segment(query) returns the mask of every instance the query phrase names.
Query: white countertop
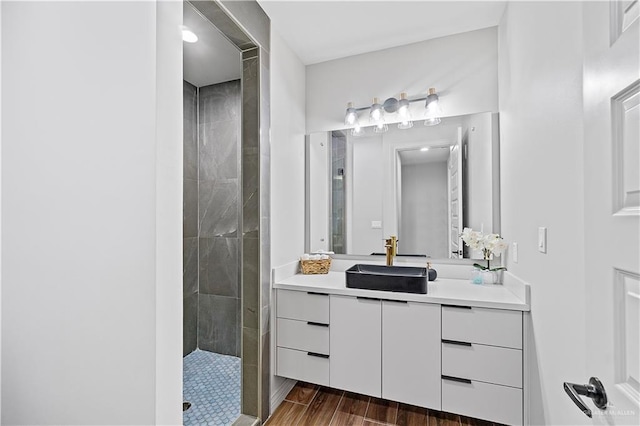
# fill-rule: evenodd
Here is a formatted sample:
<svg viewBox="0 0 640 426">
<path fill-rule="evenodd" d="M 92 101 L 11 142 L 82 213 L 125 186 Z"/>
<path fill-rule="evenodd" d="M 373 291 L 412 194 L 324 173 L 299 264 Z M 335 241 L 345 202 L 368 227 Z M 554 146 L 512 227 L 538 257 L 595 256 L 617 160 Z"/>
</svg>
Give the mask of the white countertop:
<svg viewBox="0 0 640 426">
<path fill-rule="evenodd" d="M 468 280 L 437 277 L 435 282 L 429 282 L 427 294 L 420 294 L 367 290 L 350 288 L 346 288 L 346 276 L 344 272 L 331 271 L 327 274 L 309 275 L 298 274 L 288 277 L 275 280 L 273 286 L 277 289 L 323 292 L 323 293 L 370 297 L 391 300 L 398 300 L 431 303 L 525 311 L 530 311 L 528 301 L 519 297 L 508 287 L 503 285 L 483 284 L 473 284 Z"/>
</svg>

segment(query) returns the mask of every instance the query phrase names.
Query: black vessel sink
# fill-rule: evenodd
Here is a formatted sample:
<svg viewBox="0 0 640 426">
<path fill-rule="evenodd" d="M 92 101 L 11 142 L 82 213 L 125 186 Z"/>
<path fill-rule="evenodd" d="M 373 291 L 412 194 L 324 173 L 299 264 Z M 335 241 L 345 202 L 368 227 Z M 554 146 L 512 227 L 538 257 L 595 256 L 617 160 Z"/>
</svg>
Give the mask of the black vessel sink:
<svg viewBox="0 0 640 426">
<path fill-rule="evenodd" d="M 372 290 L 427 294 L 427 269 L 420 267 L 392 266 L 357 264 L 346 270 L 346 286 L 349 288 L 355 288 Z"/>
</svg>

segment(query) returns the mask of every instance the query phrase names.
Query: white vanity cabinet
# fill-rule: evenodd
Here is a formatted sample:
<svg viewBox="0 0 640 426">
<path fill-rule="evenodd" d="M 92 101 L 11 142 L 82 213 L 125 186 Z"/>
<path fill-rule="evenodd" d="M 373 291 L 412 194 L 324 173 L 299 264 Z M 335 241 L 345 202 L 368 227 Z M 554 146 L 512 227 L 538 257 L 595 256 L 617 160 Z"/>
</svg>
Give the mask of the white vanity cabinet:
<svg viewBox="0 0 640 426">
<path fill-rule="evenodd" d="M 413 405 L 511 425 L 522 425 L 524 421 L 523 311 L 494 307 L 460 306 L 427 301 L 416 300 L 416 295 L 409 295 L 403 300 L 357 296 L 364 293 L 331 292 L 332 288 L 311 290 L 307 289 L 276 288 L 276 375 Z"/>
<path fill-rule="evenodd" d="M 325 293 L 283 290 L 279 288 L 277 292 L 276 307 L 276 373 L 281 376 L 322 385 L 329 386 L 329 357 L 330 353 L 329 328 L 329 295 Z"/>
<path fill-rule="evenodd" d="M 330 383 L 332 387 L 377 397 L 381 397 L 381 307 L 379 299 L 336 295 L 330 295 L 330 315 L 332 322 L 330 337 L 331 354 L 330 363 Z"/>
<path fill-rule="evenodd" d="M 516 311 L 459 306 L 442 306 L 442 410 L 510 425 L 523 425 L 523 393 L 522 312 Z"/>
<path fill-rule="evenodd" d="M 331 334 L 330 381 L 332 387 L 410 404 L 439 410 L 441 405 L 440 393 L 440 306 L 433 304 L 332 295 L 330 299 Z"/>
<path fill-rule="evenodd" d="M 440 376 L 441 372 L 441 354 L 440 350 L 441 324 L 440 305 L 423 303 L 382 300 L 382 398 L 432 409 L 441 410 Z"/>
</svg>

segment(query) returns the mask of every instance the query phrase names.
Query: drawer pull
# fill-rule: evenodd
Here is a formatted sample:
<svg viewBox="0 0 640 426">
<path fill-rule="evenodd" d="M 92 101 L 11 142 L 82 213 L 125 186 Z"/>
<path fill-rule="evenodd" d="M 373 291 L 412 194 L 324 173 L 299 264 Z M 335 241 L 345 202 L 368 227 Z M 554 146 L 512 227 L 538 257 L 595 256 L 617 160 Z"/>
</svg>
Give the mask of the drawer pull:
<svg viewBox="0 0 640 426">
<path fill-rule="evenodd" d="M 451 305 L 443 304 L 442 307 L 452 308 L 463 309 L 472 309 L 472 307 L 471 306 L 467 306 Z"/>
<path fill-rule="evenodd" d="M 328 296 L 330 295 L 328 293 L 314 292 L 308 291 L 307 294 L 311 295 Z"/>
<path fill-rule="evenodd" d="M 382 300 L 378 298 L 366 297 L 357 296 L 357 299 L 362 300 L 377 301 L 379 301 Z"/>
<path fill-rule="evenodd" d="M 466 346 L 471 347 L 472 345 L 471 343 L 467 342 L 458 341 L 442 339 L 442 343 L 455 345 Z"/>
<path fill-rule="evenodd" d="M 309 356 L 311 356 L 327 359 L 329 358 L 329 355 L 317 353 L 311 352 L 307 352 L 308 357 Z"/>
<path fill-rule="evenodd" d="M 307 325 L 308 325 L 324 327 L 329 327 L 329 324 L 322 323 L 309 321 L 308 320 Z"/>
<path fill-rule="evenodd" d="M 443 375 L 440 377 L 444 380 L 446 380 L 458 382 L 469 384 L 473 383 L 472 382 L 471 380 L 462 378 L 455 377 Z"/>
<path fill-rule="evenodd" d="M 387 299 L 383 299 L 383 301 L 388 302 L 398 303 L 407 304 L 408 302 L 409 301 L 401 300 L 395 300 Z"/>
</svg>

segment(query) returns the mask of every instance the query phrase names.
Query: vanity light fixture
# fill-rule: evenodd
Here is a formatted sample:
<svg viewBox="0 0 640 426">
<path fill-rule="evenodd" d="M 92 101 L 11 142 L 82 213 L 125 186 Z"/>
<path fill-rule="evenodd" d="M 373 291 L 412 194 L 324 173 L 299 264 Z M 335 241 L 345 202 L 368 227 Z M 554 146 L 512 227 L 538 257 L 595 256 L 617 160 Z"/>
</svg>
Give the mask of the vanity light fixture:
<svg viewBox="0 0 640 426">
<path fill-rule="evenodd" d="M 411 121 L 410 108 L 410 103 L 405 92 L 400 93 L 400 99 L 398 102 L 398 107 L 397 111 L 399 118 L 400 116 L 401 121 L 398 125 L 398 128 L 403 130 L 408 129 L 413 127 L 413 122 Z"/>
<path fill-rule="evenodd" d="M 429 151 L 429 147 L 424 147 L 419 150 L 423 152 Z"/>
<path fill-rule="evenodd" d="M 358 125 L 358 117 L 356 109 L 353 107 L 353 103 L 349 101 L 347 108 L 345 118 L 345 124 L 348 125 Z"/>
<path fill-rule="evenodd" d="M 423 125 L 429 126 L 438 125 L 441 121 L 441 112 L 439 104 L 439 97 L 435 91 L 435 88 L 430 88 L 426 99 L 425 106 L 427 113 L 427 117 Z"/>
<path fill-rule="evenodd" d="M 388 126 L 385 121 L 385 114 L 396 114 L 400 121 L 398 124 L 398 129 L 408 129 L 413 127 L 413 123 L 410 111 L 410 104 L 419 101 L 425 101 L 426 117 L 425 125 L 436 125 L 440 123 L 442 113 L 439 103 L 439 96 L 434 88 L 429 88 L 427 96 L 409 99 L 406 93 L 402 92 L 399 100 L 393 97 L 386 99 L 381 105 L 378 98 L 373 98 L 372 106 L 362 107 L 354 107 L 353 102 L 348 103 L 345 115 L 345 125 L 352 126 L 352 135 L 356 136 L 364 134 L 364 129 L 360 126 L 358 113 L 362 111 L 369 110 L 370 123 L 374 126 L 374 132 L 381 133 L 388 131 Z"/>
<path fill-rule="evenodd" d="M 370 108 L 370 118 L 372 122 L 377 123 L 380 121 L 382 121 L 384 117 L 384 113 L 383 108 L 381 104 L 379 104 L 378 98 L 373 98 L 373 102 Z"/>
</svg>

